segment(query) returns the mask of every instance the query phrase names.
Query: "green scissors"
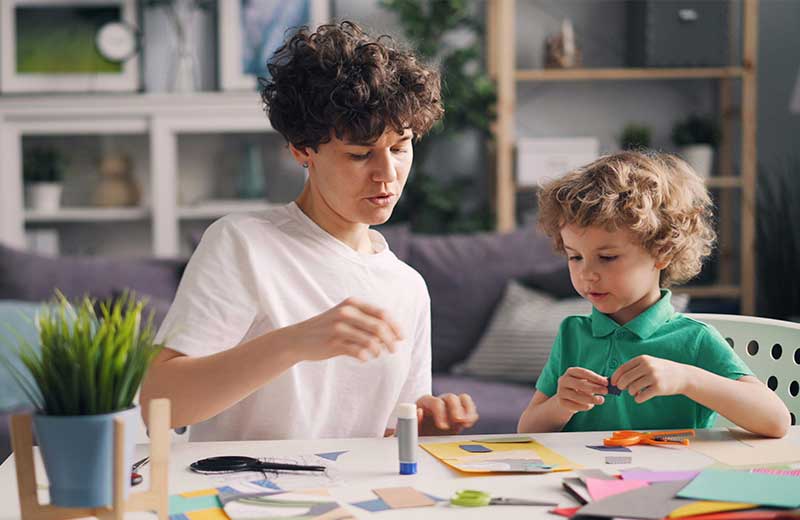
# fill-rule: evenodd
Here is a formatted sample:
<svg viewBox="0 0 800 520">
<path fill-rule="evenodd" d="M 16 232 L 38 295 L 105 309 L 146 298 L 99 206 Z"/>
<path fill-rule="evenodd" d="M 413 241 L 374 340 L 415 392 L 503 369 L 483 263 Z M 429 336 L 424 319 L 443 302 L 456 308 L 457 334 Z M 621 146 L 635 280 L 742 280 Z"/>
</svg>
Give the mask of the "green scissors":
<svg viewBox="0 0 800 520">
<path fill-rule="evenodd" d="M 559 503 L 531 500 L 497 497 L 493 497 L 487 492 L 475 490 L 462 490 L 457 492 L 450 500 L 450 504 L 462 507 L 480 507 L 494 505 L 540 506 L 558 506 Z"/>
</svg>

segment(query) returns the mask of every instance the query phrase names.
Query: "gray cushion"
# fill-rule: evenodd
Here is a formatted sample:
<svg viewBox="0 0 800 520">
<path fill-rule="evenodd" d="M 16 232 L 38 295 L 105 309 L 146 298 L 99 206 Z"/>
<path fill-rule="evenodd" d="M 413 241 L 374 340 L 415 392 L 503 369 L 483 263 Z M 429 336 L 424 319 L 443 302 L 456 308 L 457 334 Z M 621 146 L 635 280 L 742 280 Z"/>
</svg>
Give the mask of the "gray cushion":
<svg viewBox="0 0 800 520">
<path fill-rule="evenodd" d="M 39 347 L 39 337 L 35 326 L 34 319 L 42 305 L 26 302 L 4 300 L 0 302 L 0 355 L 14 367 L 18 373 L 30 381 L 31 376 L 16 354 L 20 337 L 30 344 L 37 348 Z M 0 362 L 0 411 L 8 411 L 23 408 L 29 408 L 33 406 L 3 362 Z"/>
<path fill-rule="evenodd" d="M 468 377 L 440 374 L 435 374 L 433 378 L 433 389 L 434 395 L 440 395 L 444 393 L 451 393 L 455 394 L 466 393 L 470 395 L 475 403 L 480 417 L 477 423 L 470 429 L 462 432 L 468 434 L 487 434 L 516 432 L 517 423 L 521 414 L 527 406 L 533 394 L 533 387 L 529 385 L 523 385 L 491 381 L 486 381 Z"/>
<path fill-rule="evenodd" d="M 48 257 L 13 249 L 0 245 L 0 299 L 10 299 L 30 301 L 43 301 L 51 298 L 57 288 L 71 299 L 89 295 L 98 299 L 112 298 L 114 290 L 125 288 L 170 301 L 174 296 L 185 264 L 185 260 L 78 256 Z"/>
<path fill-rule="evenodd" d="M 453 367 L 453 373 L 501 380 L 534 384 L 547 360 L 561 322 L 568 316 L 590 314 L 593 306 L 583 298 L 555 299 L 543 292 L 527 288 L 513 280 L 508 283 L 505 293 L 476 349 L 466 361 Z M 689 297 L 685 295 L 672 295 L 673 306 L 680 312 L 686 309 Z"/>
<path fill-rule="evenodd" d="M 532 283 L 553 284 L 551 278 L 560 278 L 569 285 L 564 258 L 554 253 L 549 240 L 531 228 L 524 228 L 508 234 L 487 233 L 468 235 L 426 236 L 416 235 L 412 237 L 408 263 L 423 275 L 431 294 L 432 324 L 433 371 L 438 372 L 448 371 L 453 364 L 466 358 L 475 346 L 501 297 L 508 280 L 514 278 L 524 278 Z"/>
</svg>

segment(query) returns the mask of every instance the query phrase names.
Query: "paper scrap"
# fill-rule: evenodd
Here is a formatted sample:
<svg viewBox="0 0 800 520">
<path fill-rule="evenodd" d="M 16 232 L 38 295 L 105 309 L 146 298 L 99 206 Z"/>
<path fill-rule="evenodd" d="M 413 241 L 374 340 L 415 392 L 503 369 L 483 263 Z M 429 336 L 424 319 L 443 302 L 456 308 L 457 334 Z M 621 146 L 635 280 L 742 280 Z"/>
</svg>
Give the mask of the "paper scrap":
<svg viewBox="0 0 800 520">
<path fill-rule="evenodd" d="M 602 500 L 596 500 L 582 507 L 577 514 L 591 516 L 597 516 L 607 518 L 635 518 L 645 520 L 660 520 L 676 509 L 688 503 L 686 500 L 674 498 L 676 492 L 686 485 L 686 481 L 656 483 L 649 485 L 641 481 L 622 481 L 624 483 L 638 483 L 644 486 L 638 489 L 633 489 L 626 492 L 609 496 Z"/>
<path fill-rule="evenodd" d="M 696 477 L 701 471 L 656 471 L 634 470 L 621 470 L 621 475 L 624 480 L 640 480 L 650 482 L 663 482 L 683 480 L 690 480 Z"/>
<path fill-rule="evenodd" d="M 554 471 L 568 471 L 576 467 L 570 460 L 531 439 L 528 443 L 491 444 L 492 453 L 469 453 L 460 448 L 463 442 L 437 442 L 420 444 L 420 446 L 442 462 L 460 471 L 471 473 L 516 472 L 540 473 Z"/>
<path fill-rule="evenodd" d="M 339 451 L 323 453 L 315 454 L 319 457 L 327 459 L 332 461 L 336 461 L 337 460 L 339 456 L 348 452 L 347 450 L 343 451 Z"/>
<path fill-rule="evenodd" d="M 179 514 L 208 509 L 221 509 L 221 504 L 216 494 L 212 495 L 207 495 L 191 497 L 186 497 L 179 495 L 171 495 L 169 498 L 169 515 Z"/>
<path fill-rule="evenodd" d="M 561 508 L 556 508 L 549 511 L 551 513 L 569 518 L 575 516 L 577 512 L 582 508 L 578 507 L 559 507 Z"/>
<path fill-rule="evenodd" d="M 696 435 L 689 445 L 689 449 L 715 459 L 724 464 L 735 467 L 750 466 L 762 466 L 800 461 L 800 444 L 784 439 L 768 439 L 751 436 L 745 432 L 740 432 L 705 429 L 696 430 Z"/>
<path fill-rule="evenodd" d="M 800 477 L 800 469 L 782 469 L 760 468 L 754 468 L 750 472 L 778 475 L 787 476 L 791 476 Z"/>
<path fill-rule="evenodd" d="M 610 475 L 599 469 L 591 468 L 589 469 L 582 469 L 578 471 L 585 482 L 585 478 L 593 478 L 603 480 L 619 480 L 616 476 Z"/>
<path fill-rule="evenodd" d="M 605 464 L 628 464 L 632 462 L 632 457 L 626 456 L 609 456 L 605 457 Z"/>
<path fill-rule="evenodd" d="M 616 446 L 594 445 L 587 445 L 586 447 L 597 450 L 601 451 L 616 452 L 633 452 L 629 448 L 621 446 Z"/>
<path fill-rule="evenodd" d="M 385 502 L 392 509 L 423 507 L 435 505 L 435 501 L 412 487 L 394 487 L 390 488 L 383 488 L 375 489 L 372 491 Z"/>
<path fill-rule="evenodd" d="M 677 508 L 669 514 L 669 518 L 682 518 L 690 516 L 702 515 L 727 511 L 731 511 L 751 509 L 757 507 L 756 505 L 730 502 L 708 501 L 699 501 Z"/>
<path fill-rule="evenodd" d="M 486 453 L 494 451 L 485 446 L 480 445 L 476 444 L 461 444 L 459 447 L 464 450 L 471 453 Z"/>
<path fill-rule="evenodd" d="M 796 477 L 756 473 L 745 471 L 708 469 L 703 471 L 683 489 L 678 493 L 678 497 L 706 500 L 749 503 L 765 506 L 792 508 L 800 508 L 800 485 Z"/>
<path fill-rule="evenodd" d="M 562 485 L 567 492 L 572 496 L 581 504 L 585 504 L 593 500 L 586 485 L 580 478 L 572 477 L 562 479 Z"/>
<path fill-rule="evenodd" d="M 588 477 L 584 479 L 588 490 L 592 500 L 600 500 L 614 495 L 649 486 L 647 482 L 639 481 L 629 481 L 616 479 L 614 480 L 605 480 Z"/>
<path fill-rule="evenodd" d="M 607 387 L 609 396 L 616 396 L 620 395 L 622 391 L 617 387 L 618 386 L 613 385 L 609 382 Z"/>
</svg>

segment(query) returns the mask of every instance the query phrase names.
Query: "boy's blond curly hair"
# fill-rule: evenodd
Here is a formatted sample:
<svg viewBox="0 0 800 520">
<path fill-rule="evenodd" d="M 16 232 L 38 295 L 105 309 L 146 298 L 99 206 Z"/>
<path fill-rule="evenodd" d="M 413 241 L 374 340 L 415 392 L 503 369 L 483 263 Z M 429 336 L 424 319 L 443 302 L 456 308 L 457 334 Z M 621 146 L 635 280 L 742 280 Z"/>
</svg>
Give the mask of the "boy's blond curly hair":
<svg viewBox="0 0 800 520">
<path fill-rule="evenodd" d="M 544 185 L 538 195 L 540 228 L 553 240 L 557 252 L 565 253 L 560 231 L 567 224 L 581 227 L 598 226 L 609 230 L 626 229 L 636 237 L 643 248 L 656 258 L 669 260 L 668 266 L 661 272 L 660 281 L 661 288 L 684 283 L 699 274 L 703 259 L 710 255 L 716 236 L 712 226 L 713 211 L 710 196 L 703 182 L 686 162 L 675 156 L 663 153 L 627 151 L 602 157 Z"/>
</svg>

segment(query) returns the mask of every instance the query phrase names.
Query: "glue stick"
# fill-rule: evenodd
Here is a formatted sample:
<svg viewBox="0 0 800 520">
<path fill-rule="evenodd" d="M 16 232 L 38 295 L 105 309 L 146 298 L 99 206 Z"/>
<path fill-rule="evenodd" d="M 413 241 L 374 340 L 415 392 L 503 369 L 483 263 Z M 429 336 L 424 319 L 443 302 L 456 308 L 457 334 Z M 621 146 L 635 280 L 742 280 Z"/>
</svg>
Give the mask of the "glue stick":
<svg viewBox="0 0 800 520">
<path fill-rule="evenodd" d="M 404 403 L 398 405 L 397 416 L 397 431 L 399 459 L 399 473 L 403 475 L 417 474 L 416 450 L 418 441 L 417 406 L 413 403 Z"/>
</svg>

